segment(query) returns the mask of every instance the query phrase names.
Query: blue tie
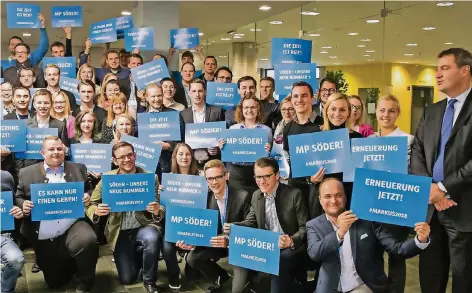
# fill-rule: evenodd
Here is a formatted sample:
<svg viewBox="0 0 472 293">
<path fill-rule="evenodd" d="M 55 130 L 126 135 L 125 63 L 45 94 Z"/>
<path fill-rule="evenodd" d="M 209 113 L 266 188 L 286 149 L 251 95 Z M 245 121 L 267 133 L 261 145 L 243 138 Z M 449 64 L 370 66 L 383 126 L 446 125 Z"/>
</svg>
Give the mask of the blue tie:
<svg viewBox="0 0 472 293">
<path fill-rule="evenodd" d="M 441 130 L 440 147 L 438 156 L 433 168 L 433 178 L 434 182 L 441 182 L 444 178 L 444 158 L 445 146 L 448 140 L 452 130 L 453 125 L 454 113 L 454 103 L 458 101 L 455 99 L 450 99 L 446 108 L 443 118 Z"/>
</svg>

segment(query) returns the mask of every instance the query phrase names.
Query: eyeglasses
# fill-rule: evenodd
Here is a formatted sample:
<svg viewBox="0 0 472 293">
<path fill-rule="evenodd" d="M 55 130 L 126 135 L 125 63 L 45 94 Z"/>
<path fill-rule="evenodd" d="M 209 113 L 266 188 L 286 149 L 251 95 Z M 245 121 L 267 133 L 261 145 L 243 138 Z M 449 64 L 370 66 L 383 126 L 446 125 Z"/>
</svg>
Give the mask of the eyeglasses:
<svg viewBox="0 0 472 293">
<path fill-rule="evenodd" d="M 15 55 L 25 55 L 29 53 L 26 51 L 17 51 L 16 50 Z"/>
<path fill-rule="evenodd" d="M 217 181 L 223 179 L 226 173 L 222 173 L 224 174 L 218 176 L 212 177 L 206 177 L 207 182 L 209 182 L 209 183 Z"/>
<path fill-rule="evenodd" d="M 293 108 L 281 108 L 281 110 L 280 108 L 281 112 L 292 112 L 296 110 Z"/>
<path fill-rule="evenodd" d="M 135 154 L 134 152 L 130 153 L 127 154 L 116 158 L 116 160 L 120 161 L 124 161 L 126 158 L 131 160 L 132 159 L 134 158 Z"/>
<path fill-rule="evenodd" d="M 336 89 L 330 88 L 332 89 L 330 89 L 323 88 L 319 91 L 324 94 L 327 93 L 332 94 L 336 92 Z"/>
<path fill-rule="evenodd" d="M 218 79 L 216 80 L 230 82 L 232 80 L 231 77 L 227 77 L 221 76 L 216 78 Z"/>
<path fill-rule="evenodd" d="M 268 181 L 274 173 L 270 173 L 272 174 L 262 175 L 258 175 L 254 176 L 254 177 L 257 183 L 258 182 L 259 182 L 263 180 L 266 181 Z"/>
<path fill-rule="evenodd" d="M 243 110 L 252 110 L 250 111 L 257 109 L 257 107 L 253 106 L 245 106 L 247 107 L 242 107 Z"/>
<path fill-rule="evenodd" d="M 351 105 L 351 110 L 355 111 L 355 110 L 359 111 L 363 108 L 362 107 L 360 104 L 359 106 Z"/>
</svg>

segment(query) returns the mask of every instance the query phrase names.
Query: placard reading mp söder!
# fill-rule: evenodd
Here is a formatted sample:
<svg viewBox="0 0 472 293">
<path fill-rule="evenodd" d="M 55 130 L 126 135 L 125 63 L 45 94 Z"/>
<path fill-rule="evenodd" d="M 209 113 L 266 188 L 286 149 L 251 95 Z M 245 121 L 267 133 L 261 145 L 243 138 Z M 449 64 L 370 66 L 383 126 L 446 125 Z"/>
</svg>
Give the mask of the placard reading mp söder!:
<svg viewBox="0 0 472 293">
<path fill-rule="evenodd" d="M 82 12 L 82 6 L 53 6 L 51 10 L 51 21 L 52 27 L 66 27 L 70 25 L 72 27 L 80 27 L 83 25 Z"/>
<path fill-rule="evenodd" d="M 228 261 L 230 264 L 250 269 L 275 275 L 279 275 L 280 249 L 278 246 L 278 242 L 280 234 L 275 232 L 234 225 L 231 225 L 230 236 L 230 242 L 229 257 Z"/>
<path fill-rule="evenodd" d="M 260 158 L 269 155 L 265 149 L 265 145 L 268 140 L 268 132 L 264 129 L 229 129 L 224 131 L 224 138 L 226 138 L 226 142 L 222 150 L 222 161 L 227 162 L 254 162 Z"/>
<path fill-rule="evenodd" d="M 156 170 L 162 150 L 162 146 L 160 144 L 152 143 L 143 139 L 138 138 L 124 134 L 121 134 L 121 141 L 126 141 L 133 145 L 134 149 L 136 153 L 136 166 L 140 167 L 147 171 L 152 173 Z"/>
<path fill-rule="evenodd" d="M 156 201 L 155 192 L 155 173 L 141 173 L 139 174 L 121 174 L 117 175 L 105 174 L 102 177 L 102 201 L 110 206 L 112 212 L 140 211 L 144 211 L 149 203 Z"/>
<path fill-rule="evenodd" d="M 428 177 L 418 176 L 357 168 L 355 172 L 355 176 L 351 204 L 351 209 L 360 219 L 403 226 L 414 227 L 415 223 L 422 222 L 426 220 L 430 190 L 432 180 Z"/>
<path fill-rule="evenodd" d="M 190 145 L 194 149 L 203 148 L 218 147 L 218 141 L 222 138 L 223 132 L 226 128 L 226 122 L 221 121 L 219 122 L 193 123 L 189 123 L 185 125 L 185 142 Z"/>
<path fill-rule="evenodd" d="M 166 220 L 165 225 L 166 229 L 165 238 L 166 241 L 174 243 L 178 241 L 182 241 L 186 244 L 198 246 L 204 246 L 211 247 L 210 241 L 211 237 L 217 236 L 218 220 L 218 211 L 210 209 L 200 209 L 169 205 L 166 209 Z"/>
<path fill-rule="evenodd" d="M 13 195 L 12 191 L 4 191 L 6 192 L 1 192 L 0 205 L 1 219 L 0 226 L 0 230 L 3 231 L 14 230 L 14 218 L 11 214 L 10 216 L 10 211 L 13 207 Z"/>
<path fill-rule="evenodd" d="M 147 139 L 152 142 L 161 141 L 181 141 L 180 122 L 180 117 L 178 111 L 169 111 L 171 112 L 149 113 L 138 113 L 138 131 L 140 138 Z"/>
<path fill-rule="evenodd" d="M 26 124 L 26 120 L 2 120 L 1 127 L 1 132 L 0 136 L 1 138 L 1 142 L 0 146 L 8 149 L 12 152 L 24 152 L 27 148 L 26 143 L 26 139 L 25 139 L 27 131 Z"/>
<path fill-rule="evenodd" d="M 313 175 L 322 168 L 326 168 L 326 174 L 349 171 L 352 166 L 348 128 L 333 130 L 306 134 L 292 135 L 288 137 L 290 148 L 290 158 L 292 174 L 293 178 L 309 176 Z"/>
<path fill-rule="evenodd" d="M 170 204 L 175 205 L 197 208 L 206 208 L 208 191 L 208 184 L 203 176 L 186 175 L 178 174 L 164 173 L 162 176 L 162 185 L 164 189 L 161 193 L 160 201 L 161 205 L 166 206 Z"/>
<path fill-rule="evenodd" d="M 87 168 L 88 171 L 92 171 L 98 173 L 104 173 L 111 170 L 111 161 L 112 144 L 101 144 L 95 143 L 91 144 L 87 143 L 80 143 L 76 144 L 71 144 L 71 161 L 84 164 Z"/>
<path fill-rule="evenodd" d="M 73 219 L 85 217 L 83 201 L 84 192 L 84 182 L 69 182 L 65 183 L 57 183 L 35 184 L 31 184 L 31 200 L 35 206 L 32 210 L 32 220 L 35 221 L 65 219 Z"/>
</svg>

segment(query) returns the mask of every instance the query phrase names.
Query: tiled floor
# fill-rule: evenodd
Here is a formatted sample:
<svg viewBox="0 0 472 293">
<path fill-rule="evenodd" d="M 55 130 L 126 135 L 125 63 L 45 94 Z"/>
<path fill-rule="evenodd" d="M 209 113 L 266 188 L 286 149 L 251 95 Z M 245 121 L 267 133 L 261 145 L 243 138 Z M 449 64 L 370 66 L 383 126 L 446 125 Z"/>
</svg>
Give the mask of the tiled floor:
<svg viewBox="0 0 472 293">
<path fill-rule="evenodd" d="M 105 246 L 100 247 L 100 257 L 98 261 L 96 283 L 92 292 L 95 293 L 145 293 L 145 290 L 140 282 L 129 286 L 123 286 L 118 282 L 116 269 L 109 249 Z M 29 250 L 25 252 L 27 262 L 23 272 L 23 276 L 18 279 L 17 287 L 15 292 L 20 293 L 75 293 L 74 283 L 71 283 L 60 291 L 52 291 L 48 289 L 43 279 L 42 273 L 32 274 L 31 269 L 33 262 L 33 253 Z M 405 293 L 420 293 L 418 278 L 418 258 L 414 258 L 407 261 L 407 283 Z M 194 282 L 190 282 L 182 276 L 182 287 L 180 292 L 193 293 L 203 293 L 210 283 L 206 280 Z M 172 292 L 168 289 L 165 265 L 162 260 L 159 264 L 159 280 L 158 285 L 162 293 L 167 293 Z M 229 284 L 224 287 L 224 292 L 231 292 L 231 285 Z M 224 259 L 221 266 L 231 268 Z M 451 282 L 449 282 L 448 293 L 451 293 Z M 183 262 L 180 265 L 183 272 Z"/>
</svg>

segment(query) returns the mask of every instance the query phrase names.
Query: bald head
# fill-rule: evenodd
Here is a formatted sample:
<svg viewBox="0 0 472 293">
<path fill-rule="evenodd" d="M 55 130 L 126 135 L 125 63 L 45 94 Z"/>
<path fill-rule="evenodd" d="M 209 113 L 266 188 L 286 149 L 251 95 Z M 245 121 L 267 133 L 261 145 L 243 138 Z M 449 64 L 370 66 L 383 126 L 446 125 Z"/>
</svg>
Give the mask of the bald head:
<svg viewBox="0 0 472 293">
<path fill-rule="evenodd" d="M 320 183 L 319 189 L 319 197 L 320 203 L 325 213 L 331 216 L 336 217 L 344 211 L 346 206 L 346 200 L 344 188 L 343 184 L 339 180 L 335 178 L 329 178 Z"/>
</svg>

